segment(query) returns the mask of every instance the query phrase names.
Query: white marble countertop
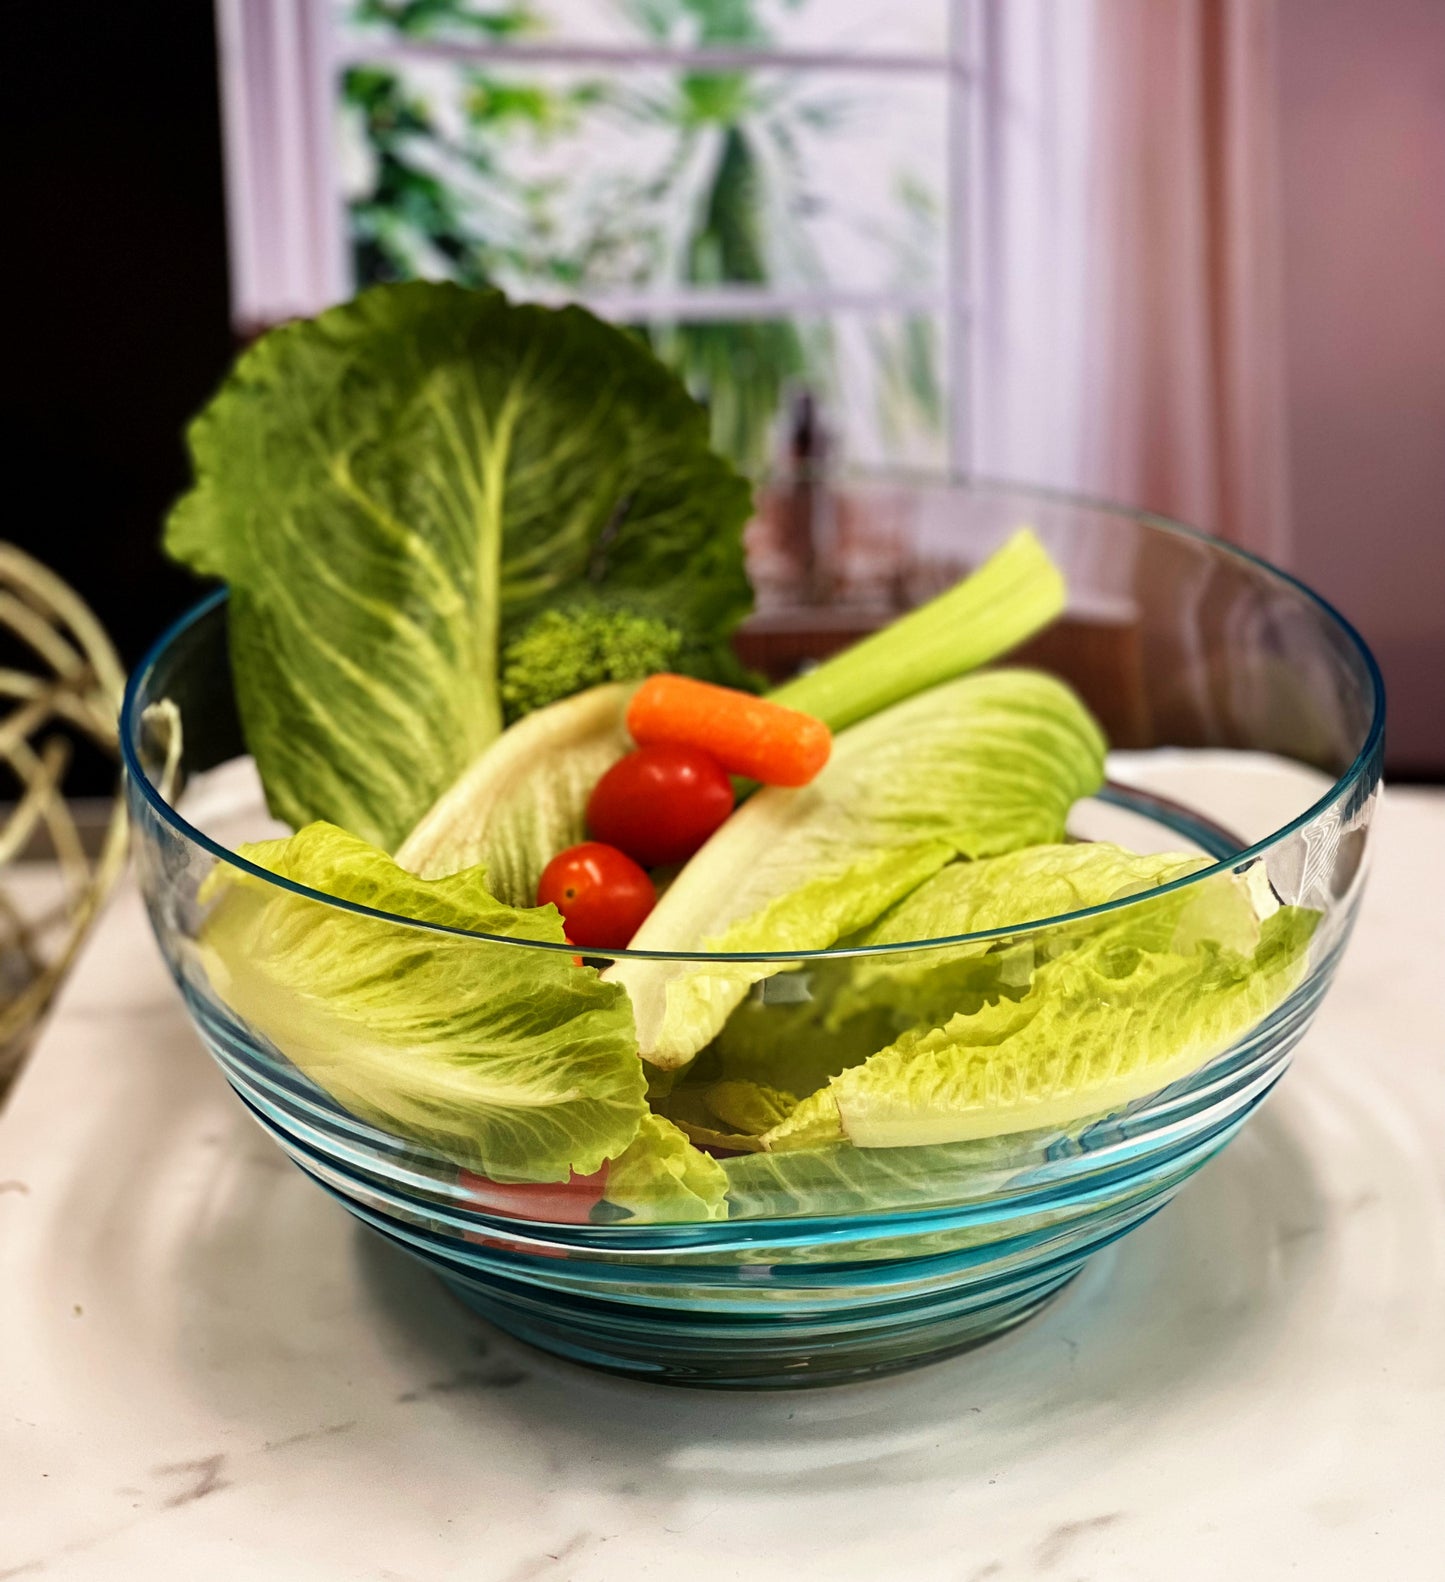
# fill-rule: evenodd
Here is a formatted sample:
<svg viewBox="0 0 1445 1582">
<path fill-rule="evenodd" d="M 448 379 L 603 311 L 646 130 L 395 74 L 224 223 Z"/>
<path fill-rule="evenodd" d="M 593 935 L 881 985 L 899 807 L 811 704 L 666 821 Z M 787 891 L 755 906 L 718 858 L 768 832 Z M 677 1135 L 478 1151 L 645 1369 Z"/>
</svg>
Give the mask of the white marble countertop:
<svg viewBox="0 0 1445 1582">
<path fill-rule="evenodd" d="M 1094 1262 L 1042 1317 L 981 1350 L 894 1380 L 797 1394 L 721 1395 L 622 1383 L 543 1358 L 489 1330 L 292 1169 L 246 1117 L 195 1040 L 129 889 L 113 904 L 0 1122 L 0 1577 L 65 1582 L 168 1580 L 626 1582 L 641 1578 L 991 1582 L 1311 1577 L 1436 1582 L 1445 1559 L 1445 794 L 1403 790 L 1386 797 L 1366 909 L 1336 986 L 1281 1090 L 1241 1137 L 1161 1215 Z"/>
</svg>

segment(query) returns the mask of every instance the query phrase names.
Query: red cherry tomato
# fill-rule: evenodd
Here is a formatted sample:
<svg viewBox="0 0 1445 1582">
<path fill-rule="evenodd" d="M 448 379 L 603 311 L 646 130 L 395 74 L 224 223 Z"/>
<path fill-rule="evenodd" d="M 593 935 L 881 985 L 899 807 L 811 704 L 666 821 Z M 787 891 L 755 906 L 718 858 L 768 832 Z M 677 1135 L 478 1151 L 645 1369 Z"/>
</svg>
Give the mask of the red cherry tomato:
<svg viewBox="0 0 1445 1582">
<path fill-rule="evenodd" d="M 601 1199 L 605 1188 L 609 1166 L 605 1163 L 599 1171 L 582 1177 L 572 1172 L 566 1182 L 538 1184 L 528 1183 L 499 1183 L 464 1169 L 458 1171 L 458 1182 L 472 1206 L 486 1213 L 564 1224 L 584 1224 L 589 1222 L 590 1211 Z M 506 1245 L 486 1242 L 483 1238 L 483 1245 Z"/>
<path fill-rule="evenodd" d="M 625 948 L 657 899 L 651 879 L 632 859 L 613 846 L 593 840 L 568 848 L 552 859 L 542 873 L 538 887 L 538 904 L 554 904 L 565 921 L 567 939 L 585 950 Z"/>
<path fill-rule="evenodd" d="M 674 744 L 659 744 L 635 749 L 608 769 L 595 786 L 587 807 L 588 828 L 594 836 L 619 848 L 648 868 L 677 863 L 688 859 L 729 816 L 735 801 L 732 781 L 715 759 L 699 749 Z"/>
</svg>

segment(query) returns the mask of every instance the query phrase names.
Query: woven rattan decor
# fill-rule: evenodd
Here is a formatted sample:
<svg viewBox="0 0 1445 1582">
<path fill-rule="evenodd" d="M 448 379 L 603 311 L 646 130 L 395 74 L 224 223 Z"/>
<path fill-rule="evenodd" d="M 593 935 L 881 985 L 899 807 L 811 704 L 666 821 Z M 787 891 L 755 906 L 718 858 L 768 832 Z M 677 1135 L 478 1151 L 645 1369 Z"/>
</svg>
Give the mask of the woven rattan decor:
<svg viewBox="0 0 1445 1582">
<path fill-rule="evenodd" d="M 0 667 L 0 755 L 7 783 L 0 790 L 0 1074 L 0 1092 L 6 1087 L 89 927 L 124 862 L 126 831 L 123 800 L 115 796 L 98 852 L 89 853 L 64 790 L 78 740 L 87 741 L 114 757 L 124 674 L 111 642 L 91 611 L 63 581 L 13 545 L 0 542 L 0 638 L 5 648 L 5 665 Z M 47 866 L 24 860 L 39 849 L 55 860 Z"/>
</svg>

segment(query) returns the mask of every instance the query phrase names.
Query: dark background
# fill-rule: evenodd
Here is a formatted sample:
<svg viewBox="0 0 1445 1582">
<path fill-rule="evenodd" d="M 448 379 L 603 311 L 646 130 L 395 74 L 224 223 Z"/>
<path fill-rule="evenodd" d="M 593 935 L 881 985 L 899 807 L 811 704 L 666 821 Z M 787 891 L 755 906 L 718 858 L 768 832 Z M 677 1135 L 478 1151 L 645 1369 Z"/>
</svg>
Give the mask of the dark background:
<svg viewBox="0 0 1445 1582">
<path fill-rule="evenodd" d="M 213 13 L 207 0 L 65 5 L 42 1 L 5 8 L 7 69 L 0 109 L 12 230 L 3 249 L 7 262 L 3 412 L 9 509 L 1 532 L 58 571 L 91 602 L 130 667 L 165 623 L 197 597 L 197 581 L 166 562 L 157 545 L 163 516 L 188 479 L 181 431 L 221 378 L 234 351 L 228 312 L 221 145 Z"/>
</svg>

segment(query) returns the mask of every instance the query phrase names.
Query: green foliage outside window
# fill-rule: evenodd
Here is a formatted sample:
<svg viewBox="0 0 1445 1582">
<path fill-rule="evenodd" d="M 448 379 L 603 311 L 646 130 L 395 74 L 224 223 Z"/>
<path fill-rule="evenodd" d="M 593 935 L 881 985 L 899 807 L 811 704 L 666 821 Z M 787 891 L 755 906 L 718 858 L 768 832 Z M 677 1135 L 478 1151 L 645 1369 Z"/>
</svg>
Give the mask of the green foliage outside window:
<svg viewBox="0 0 1445 1582">
<path fill-rule="evenodd" d="M 811 190 L 801 143 L 846 125 L 851 107 L 813 74 L 786 71 L 552 72 L 521 66 L 450 65 L 448 105 L 410 73 L 387 64 L 352 66 L 344 76 L 344 98 L 364 169 L 351 183 L 350 225 L 357 283 L 427 276 L 503 286 L 515 293 L 769 286 L 784 258 L 792 276 L 822 286 L 829 279 L 823 261 L 812 255 L 802 218 L 823 199 Z M 774 320 L 651 322 L 635 326 L 709 406 L 716 443 L 745 468 L 757 473 L 773 459 L 778 410 L 795 385 L 831 392 L 839 380 L 834 329 L 826 322 Z M 913 426 L 937 432 L 943 411 L 934 324 L 927 318 L 905 318 L 868 330 L 885 436 Z M 541 35 L 545 22 L 526 2 L 480 9 L 472 0 L 355 0 L 353 20 L 405 36 L 499 41 Z M 615 0 L 642 41 L 655 45 L 767 48 L 772 41 L 756 0 Z M 647 168 L 609 170 L 592 191 L 520 152 L 618 133 L 664 154 Z M 904 278 L 936 217 L 916 184 L 899 183 L 899 211 L 888 231 Z"/>
</svg>

